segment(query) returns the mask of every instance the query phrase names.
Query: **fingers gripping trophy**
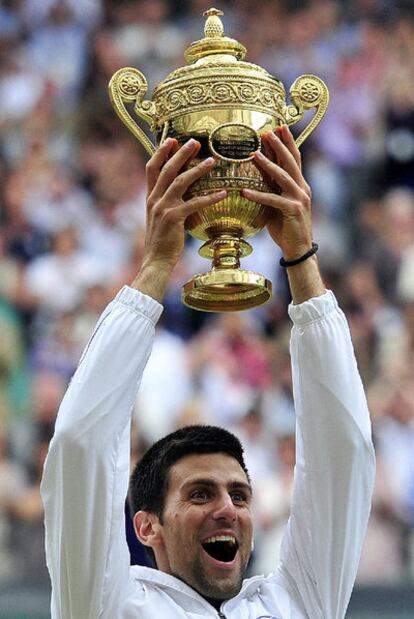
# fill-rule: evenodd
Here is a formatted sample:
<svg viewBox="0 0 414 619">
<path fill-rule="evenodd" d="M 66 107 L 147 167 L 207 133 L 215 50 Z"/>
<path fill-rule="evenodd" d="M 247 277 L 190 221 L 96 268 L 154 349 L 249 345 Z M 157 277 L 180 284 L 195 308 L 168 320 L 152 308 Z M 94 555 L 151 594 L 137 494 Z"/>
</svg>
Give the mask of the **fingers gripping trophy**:
<svg viewBox="0 0 414 619">
<path fill-rule="evenodd" d="M 190 138 L 196 139 L 201 146 L 189 166 L 195 166 L 204 158 L 214 156 L 216 164 L 207 175 L 195 182 L 187 192 L 186 198 L 209 195 L 222 188 L 228 191 L 224 199 L 188 217 L 185 224 L 187 232 L 204 243 L 199 250 L 200 255 L 213 261 L 211 270 L 195 276 L 183 286 L 182 299 L 184 304 L 197 310 L 222 312 L 247 309 L 263 304 L 271 298 L 271 282 L 260 273 L 240 268 L 240 259 L 252 253 L 252 246 L 245 240 L 265 227 L 269 217 L 269 208 L 242 196 L 242 188 L 267 192 L 273 191 L 253 161 L 255 151 L 263 149 L 261 135 L 286 124 L 291 125 L 301 120 L 306 110 L 315 109 L 314 117 L 295 141 L 299 147 L 320 122 L 327 108 L 329 97 L 327 87 L 321 79 L 312 75 L 303 75 L 297 78 L 290 89 L 290 103 L 286 102 L 285 88 L 281 82 L 259 66 L 243 61 L 247 50 L 241 43 L 224 35 L 224 29 L 220 17 L 224 12 L 212 8 L 204 14 L 207 18 L 203 38 L 191 44 L 185 52 L 186 66 L 178 68 L 155 87 L 152 100 L 144 99 L 147 92 L 147 79 L 138 69 L 128 67 L 118 70 L 110 80 L 109 91 L 114 109 L 122 121 L 152 156 L 156 148 L 128 110 L 131 105 L 136 116 L 147 122 L 159 146 L 168 138 L 174 138 L 182 145 Z"/>
</svg>

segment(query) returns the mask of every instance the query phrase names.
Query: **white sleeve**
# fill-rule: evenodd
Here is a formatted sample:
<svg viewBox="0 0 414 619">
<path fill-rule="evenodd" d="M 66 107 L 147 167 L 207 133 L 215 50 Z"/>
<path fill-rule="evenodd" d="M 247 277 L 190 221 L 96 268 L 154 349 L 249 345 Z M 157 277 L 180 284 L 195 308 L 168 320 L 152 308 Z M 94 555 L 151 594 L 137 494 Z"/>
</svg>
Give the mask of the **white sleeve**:
<svg viewBox="0 0 414 619">
<path fill-rule="evenodd" d="M 163 309 L 155 300 L 125 286 L 103 313 L 92 336 L 61 405 L 45 465 L 41 489 L 45 512 L 47 562 L 52 582 L 52 619 L 101 619 L 118 617 L 120 605 L 128 583 L 129 554 L 126 542 L 124 522 L 124 506 L 129 477 L 130 431 L 131 414 L 140 380 L 152 346 L 154 326 Z"/>
<path fill-rule="evenodd" d="M 344 617 L 354 583 L 369 514 L 374 478 L 375 460 L 371 437 L 370 418 L 346 320 L 332 293 L 328 292 L 297 306 L 290 305 L 289 312 L 294 324 L 291 341 L 294 396 L 297 417 L 295 478 L 292 509 L 282 546 L 281 569 L 311 619 L 340 619 Z"/>
</svg>

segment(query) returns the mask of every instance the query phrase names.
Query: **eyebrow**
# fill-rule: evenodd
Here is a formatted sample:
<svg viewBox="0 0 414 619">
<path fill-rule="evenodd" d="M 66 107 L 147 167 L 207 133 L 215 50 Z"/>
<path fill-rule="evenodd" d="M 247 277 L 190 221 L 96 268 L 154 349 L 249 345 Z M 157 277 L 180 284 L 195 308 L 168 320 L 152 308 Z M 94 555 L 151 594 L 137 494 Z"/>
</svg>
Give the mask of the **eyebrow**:
<svg viewBox="0 0 414 619">
<path fill-rule="evenodd" d="M 196 485 L 213 488 L 219 484 L 208 478 L 194 478 L 196 479 L 191 479 L 185 482 L 182 487 L 184 489 Z M 245 491 L 251 496 L 253 494 L 251 485 L 247 482 L 236 480 L 234 480 L 227 483 L 227 488 L 231 490 L 243 489 Z"/>
</svg>

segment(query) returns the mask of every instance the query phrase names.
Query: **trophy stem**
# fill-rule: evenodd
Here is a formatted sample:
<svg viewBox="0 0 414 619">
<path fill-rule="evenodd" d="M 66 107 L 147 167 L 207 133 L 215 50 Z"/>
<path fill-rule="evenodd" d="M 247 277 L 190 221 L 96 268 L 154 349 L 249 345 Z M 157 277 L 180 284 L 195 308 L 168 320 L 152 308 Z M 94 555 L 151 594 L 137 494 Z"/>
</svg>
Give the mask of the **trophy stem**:
<svg viewBox="0 0 414 619">
<path fill-rule="evenodd" d="M 240 258 L 252 254 L 252 248 L 250 244 L 240 237 L 240 232 L 230 229 L 218 232 L 211 235 L 211 238 L 200 247 L 199 252 L 200 256 L 204 257 L 213 261 L 213 268 L 218 269 L 240 268 Z"/>
<path fill-rule="evenodd" d="M 214 269 L 240 269 L 240 258 L 242 254 L 240 239 L 230 235 L 222 234 L 211 242 L 213 253 L 213 263 L 212 265 Z"/>
<path fill-rule="evenodd" d="M 271 297 L 271 283 L 261 274 L 240 269 L 240 258 L 251 253 L 252 246 L 233 231 L 229 232 L 216 232 L 215 236 L 205 243 L 199 250 L 201 256 L 212 259 L 212 267 L 211 271 L 197 275 L 185 284 L 183 288 L 182 299 L 184 304 L 194 309 L 212 312 L 237 311 L 252 308 L 267 302 Z"/>
</svg>

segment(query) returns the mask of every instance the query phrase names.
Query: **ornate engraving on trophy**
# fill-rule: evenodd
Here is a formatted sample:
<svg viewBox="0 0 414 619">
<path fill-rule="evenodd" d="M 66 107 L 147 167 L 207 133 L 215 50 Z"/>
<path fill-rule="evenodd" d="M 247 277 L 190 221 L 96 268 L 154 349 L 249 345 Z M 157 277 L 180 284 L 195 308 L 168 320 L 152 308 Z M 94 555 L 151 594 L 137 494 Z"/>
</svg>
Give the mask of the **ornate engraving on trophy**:
<svg viewBox="0 0 414 619">
<path fill-rule="evenodd" d="M 249 83 L 237 76 L 228 75 L 227 80 L 212 84 L 210 80 L 199 79 L 197 84 L 192 84 L 178 88 L 168 85 L 157 86 L 156 92 L 157 96 L 156 111 L 157 117 L 162 120 L 166 117 L 172 118 L 182 113 L 191 106 L 193 110 L 206 110 L 210 105 L 225 104 L 235 104 L 239 110 L 244 105 L 259 111 L 267 110 L 279 116 L 281 122 L 284 122 L 283 109 L 285 94 L 283 85 L 271 82 L 269 78 L 269 84 L 263 83 L 267 79 L 264 74 L 259 81 L 252 79 Z M 176 79 L 182 77 L 180 69 L 175 72 Z M 229 70 L 234 69 L 234 64 L 228 64 Z M 226 64 L 220 68 L 226 68 Z"/>
</svg>

